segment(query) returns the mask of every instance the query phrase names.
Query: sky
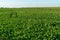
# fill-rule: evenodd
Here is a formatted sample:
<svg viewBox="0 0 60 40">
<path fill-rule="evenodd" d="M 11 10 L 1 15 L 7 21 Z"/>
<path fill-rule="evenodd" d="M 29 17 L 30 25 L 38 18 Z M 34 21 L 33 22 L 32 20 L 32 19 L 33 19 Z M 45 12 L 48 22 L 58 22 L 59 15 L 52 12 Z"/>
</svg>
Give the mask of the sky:
<svg viewBox="0 0 60 40">
<path fill-rule="evenodd" d="M 60 6 L 60 0 L 0 0 L 0 7 L 53 7 Z"/>
</svg>

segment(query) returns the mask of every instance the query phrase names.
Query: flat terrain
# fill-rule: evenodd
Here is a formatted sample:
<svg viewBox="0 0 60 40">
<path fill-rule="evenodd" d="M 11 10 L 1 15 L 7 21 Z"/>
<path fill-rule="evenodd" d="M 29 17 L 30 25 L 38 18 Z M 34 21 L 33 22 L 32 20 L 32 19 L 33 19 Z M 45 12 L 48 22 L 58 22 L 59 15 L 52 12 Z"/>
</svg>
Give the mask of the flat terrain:
<svg viewBox="0 0 60 40">
<path fill-rule="evenodd" d="M 0 39 L 3 40 L 60 40 L 60 8 L 0 8 Z"/>
</svg>

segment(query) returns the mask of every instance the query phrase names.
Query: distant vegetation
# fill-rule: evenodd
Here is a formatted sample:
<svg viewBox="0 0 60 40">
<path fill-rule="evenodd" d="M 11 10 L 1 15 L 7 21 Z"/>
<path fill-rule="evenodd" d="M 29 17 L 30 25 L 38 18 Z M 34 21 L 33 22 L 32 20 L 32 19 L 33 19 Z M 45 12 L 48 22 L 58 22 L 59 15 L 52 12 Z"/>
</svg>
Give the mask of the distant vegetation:
<svg viewBox="0 0 60 40">
<path fill-rule="evenodd" d="M 1 8 L 0 11 L 0 40 L 60 40 L 60 8 Z"/>
</svg>

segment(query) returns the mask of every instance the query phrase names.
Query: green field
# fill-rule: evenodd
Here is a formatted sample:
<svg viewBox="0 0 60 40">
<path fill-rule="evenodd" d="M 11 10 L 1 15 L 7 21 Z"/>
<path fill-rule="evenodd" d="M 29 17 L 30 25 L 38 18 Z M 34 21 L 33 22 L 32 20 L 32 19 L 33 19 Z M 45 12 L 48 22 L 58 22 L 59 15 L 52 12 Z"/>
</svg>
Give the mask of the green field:
<svg viewBox="0 0 60 40">
<path fill-rule="evenodd" d="M 60 8 L 0 8 L 0 40 L 60 40 Z"/>
</svg>

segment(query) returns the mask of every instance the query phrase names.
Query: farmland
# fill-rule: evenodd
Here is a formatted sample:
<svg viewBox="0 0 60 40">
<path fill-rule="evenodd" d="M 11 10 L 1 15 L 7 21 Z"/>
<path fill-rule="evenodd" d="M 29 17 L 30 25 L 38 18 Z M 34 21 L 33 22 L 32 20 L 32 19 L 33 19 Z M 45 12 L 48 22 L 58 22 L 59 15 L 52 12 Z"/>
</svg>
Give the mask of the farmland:
<svg viewBox="0 0 60 40">
<path fill-rule="evenodd" d="M 60 8 L 0 8 L 0 39 L 3 40 L 60 40 Z"/>
</svg>

